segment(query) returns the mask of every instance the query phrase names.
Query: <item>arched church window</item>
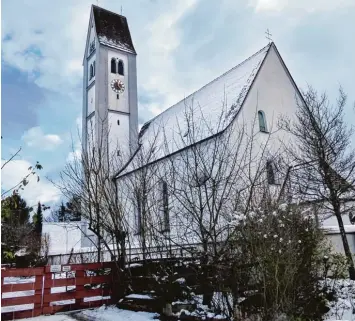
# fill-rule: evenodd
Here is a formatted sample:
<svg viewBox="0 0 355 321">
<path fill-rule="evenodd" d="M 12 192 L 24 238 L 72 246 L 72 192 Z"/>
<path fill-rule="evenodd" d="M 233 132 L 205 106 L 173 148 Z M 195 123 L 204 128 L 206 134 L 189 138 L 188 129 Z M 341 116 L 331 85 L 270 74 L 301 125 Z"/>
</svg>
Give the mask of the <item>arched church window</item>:
<svg viewBox="0 0 355 321">
<path fill-rule="evenodd" d="M 161 183 L 162 187 L 162 215 L 163 213 L 161 220 L 161 232 L 166 232 L 170 231 L 170 227 L 169 208 L 169 202 L 168 185 L 166 181 L 162 181 Z"/>
<path fill-rule="evenodd" d="M 267 178 L 268 184 L 276 184 L 275 174 L 275 170 L 273 161 L 269 160 L 266 162 L 266 166 Z"/>
<path fill-rule="evenodd" d="M 113 58 L 111 60 L 111 73 L 116 73 L 116 60 L 117 59 Z"/>
<path fill-rule="evenodd" d="M 258 111 L 259 128 L 261 132 L 267 132 L 266 120 L 265 113 L 261 110 Z"/>
<path fill-rule="evenodd" d="M 124 66 L 122 61 L 120 60 L 119 59 L 118 66 L 118 74 L 123 76 L 124 74 Z"/>
<path fill-rule="evenodd" d="M 95 76 L 96 72 L 96 65 L 94 60 L 93 65 L 93 78 Z"/>
<path fill-rule="evenodd" d="M 90 64 L 90 74 L 89 72 L 90 78 L 89 77 L 90 81 L 93 77 L 94 73 L 93 64 Z"/>
</svg>

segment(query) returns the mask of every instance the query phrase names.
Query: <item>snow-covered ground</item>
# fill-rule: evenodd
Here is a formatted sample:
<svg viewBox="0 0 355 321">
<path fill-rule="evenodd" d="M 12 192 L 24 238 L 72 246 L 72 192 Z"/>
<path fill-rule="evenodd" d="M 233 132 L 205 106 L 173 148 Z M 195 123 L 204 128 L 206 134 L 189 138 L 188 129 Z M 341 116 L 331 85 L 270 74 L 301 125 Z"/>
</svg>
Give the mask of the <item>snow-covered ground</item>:
<svg viewBox="0 0 355 321">
<path fill-rule="evenodd" d="M 99 308 L 74 312 L 77 319 L 73 317 L 73 313 L 60 314 L 49 316 L 43 316 L 27 319 L 33 321 L 67 321 L 81 319 L 79 320 L 97 321 L 95 320 L 109 321 L 113 320 L 117 321 L 130 320 L 144 321 L 154 319 L 157 315 L 152 313 L 140 312 L 135 312 L 119 309 L 113 306 L 103 306 Z M 330 312 L 323 319 L 327 321 L 344 320 L 351 321 L 355 321 L 355 282 L 347 279 L 343 280 L 335 280 L 327 279 L 327 284 L 336 291 L 338 300 L 330 303 Z M 23 278 L 13 277 L 4 278 L 4 284 L 34 283 L 34 277 Z M 34 294 L 34 290 L 21 291 L 6 293 L 2 293 L 2 298 L 17 297 L 32 295 Z M 1 313 L 5 312 L 25 310 L 33 308 L 33 304 L 26 304 L 10 307 L 1 307 Z M 67 291 L 65 287 L 56 287 L 51 289 L 51 293 L 58 293 Z M 84 301 L 98 300 L 102 297 L 92 297 L 90 298 L 85 298 Z M 72 302 L 65 301 L 52 302 L 52 304 L 68 304 Z M 132 298 L 142 297 L 142 295 L 130 294 Z M 58 278 L 62 278 L 66 275 L 57 275 Z M 67 288 L 74 288 L 73 285 Z"/>
<path fill-rule="evenodd" d="M 338 320 L 342 320 L 355 321 L 355 282 L 348 279 L 340 280 L 335 280 L 327 279 L 327 284 L 336 291 L 337 298 L 338 298 L 335 302 L 331 302 L 330 305 L 331 310 L 329 312 L 325 317 L 325 320 L 329 321 Z"/>
<path fill-rule="evenodd" d="M 117 308 L 113 306 L 104 306 L 95 309 L 85 310 L 80 312 L 76 312 L 74 317 L 71 316 L 73 313 L 60 314 L 48 316 L 43 316 L 27 319 L 23 320 L 38 321 L 70 321 L 75 320 L 102 321 L 145 321 L 152 320 L 158 316 L 157 314 L 145 312 L 135 312 L 126 310 L 122 310 Z"/>
</svg>

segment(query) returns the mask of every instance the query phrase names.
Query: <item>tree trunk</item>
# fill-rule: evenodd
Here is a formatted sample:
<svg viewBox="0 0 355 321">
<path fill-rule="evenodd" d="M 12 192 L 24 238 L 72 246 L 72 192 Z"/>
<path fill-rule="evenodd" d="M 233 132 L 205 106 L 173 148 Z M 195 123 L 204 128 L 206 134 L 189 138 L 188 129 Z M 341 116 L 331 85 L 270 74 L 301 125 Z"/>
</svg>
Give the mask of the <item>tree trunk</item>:
<svg viewBox="0 0 355 321">
<path fill-rule="evenodd" d="M 97 212 L 96 210 L 97 216 L 97 233 L 98 241 L 97 239 L 98 255 L 97 262 L 100 263 L 101 259 L 101 243 L 100 226 L 100 220 L 99 209 L 97 206 Z"/>
<path fill-rule="evenodd" d="M 355 268 L 352 256 L 346 234 L 343 222 L 341 215 L 341 212 L 338 204 L 333 203 L 334 211 L 336 217 L 338 222 L 340 233 L 342 239 L 344 250 L 348 265 L 349 275 L 349 276 L 351 280 L 355 280 Z"/>
<path fill-rule="evenodd" d="M 123 270 L 125 268 L 126 258 L 126 249 L 125 238 L 125 234 L 123 231 L 122 234 L 120 241 L 121 252 L 120 255 L 120 266 Z"/>
<path fill-rule="evenodd" d="M 208 258 L 208 247 L 207 242 L 203 241 L 203 249 L 204 253 L 201 259 L 202 274 L 203 276 L 201 283 L 203 291 L 203 305 L 211 306 L 213 295 L 211 287 L 209 283 Z"/>
</svg>

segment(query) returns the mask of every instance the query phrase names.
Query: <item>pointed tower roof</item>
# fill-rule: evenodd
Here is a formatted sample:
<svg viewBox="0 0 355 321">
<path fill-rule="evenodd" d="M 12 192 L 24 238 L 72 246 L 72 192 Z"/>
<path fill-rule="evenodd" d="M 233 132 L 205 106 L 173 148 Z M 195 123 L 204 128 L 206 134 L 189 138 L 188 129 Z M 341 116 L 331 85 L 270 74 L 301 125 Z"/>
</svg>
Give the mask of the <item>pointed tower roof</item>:
<svg viewBox="0 0 355 321">
<path fill-rule="evenodd" d="M 101 44 L 117 49 L 136 54 L 135 48 L 134 48 L 129 29 L 126 17 L 99 7 L 94 5 L 93 6 L 93 12 L 98 40 Z"/>
</svg>

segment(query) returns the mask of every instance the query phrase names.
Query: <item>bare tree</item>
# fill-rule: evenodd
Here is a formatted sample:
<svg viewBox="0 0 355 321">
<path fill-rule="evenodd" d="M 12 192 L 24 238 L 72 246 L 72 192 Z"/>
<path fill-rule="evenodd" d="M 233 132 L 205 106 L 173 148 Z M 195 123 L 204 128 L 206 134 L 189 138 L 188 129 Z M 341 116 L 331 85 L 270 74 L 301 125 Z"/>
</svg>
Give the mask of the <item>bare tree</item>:
<svg viewBox="0 0 355 321">
<path fill-rule="evenodd" d="M 122 210 L 125 217 L 129 218 L 127 222 L 128 226 L 129 250 L 131 256 L 133 253 L 131 248 L 142 249 L 142 256 L 143 260 L 147 259 L 150 255 L 153 247 L 157 245 L 154 239 L 154 233 L 152 233 L 152 227 L 156 204 L 157 204 L 155 194 L 159 184 L 158 177 L 158 170 L 157 166 L 154 162 L 157 150 L 156 141 L 158 135 L 154 135 L 149 143 L 145 145 L 140 144 L 133 157 L 129 160 L 129 164 L 121 169 L 117 174 L 115 180 L 118 200 L 122 206 Z"/>
<path fill-rule="evenodd" d="M 88 224 L 88 229 L 92 231 L 97 237 L 98 260 L 100 260 L 101 253 L 101 249 L 104 248 L 110 253 L 113 259 L 118 259 L 120 264 L 124 264 L 126 253 L 126 244 L 127 226 L 123 211 L 122 205 L 118 202 L 116 188 L 112 178 L 113 173 L 117 172 L 129 157 L 129 155 L 125 155 L 118 145 L 114 144 L 110 145 L 106 137 L 108 136 L 106 131 L 110 130 L 106 125 L 105 119 L 102 118 L 99 133 L 92 124 L 88 131 L 87 136 L 80 140 L 81 144 L 81 153 L 79 157 L 76 152 L 73 143 L 73 159 L 68 161 L 64 169 L 61 173 L 59 182 L 53 182 L 67 199 L 76 199 L 79 208 L 75 210 L 81 213 L 82 217 Z"/>
<path fill-rule="evenodd" d="M 28 169 L 27 174 L 24 175 L 19 182 L 14 182 L 12 187 L 1 191 L 1 197 L 2 199 L 8 196 L 9 196 L 10 192 L 15 193 L 19 193 L 29 182 L 30 177 L 35 176 L 37 176 L 37 182 L 41 179 L 37 173 L 37 171 L 42 169 L 43 168 L 41 164 L 37 161 L 35 165 L 31 165 Z M 10 163 L 14 161 L 19 156 L 22 149 L 21 146 L 15 153 L 10 156 L 7 160 L 3 159 L 2 161 L 1 170 L 2 170 Z"/>
<path fill-rule="evenodd" d="M 349 272 L 351 279 L 355 279 L 355 268 L 345 231 L 342 215 L 353 208 L 355 199 L 355 151 L 351 149 L 352 129 L 347 126 L 344 120 L 344 108 L 346 104 L 346 96 L 342 89 L 339 90 L 339 97 L 335 105 L 331 105 L 325 93 L 320 95 L 310 86 L 307 91 L 303 93 L 303 100 L 299 100 L 296 119 L 282 119 L 280 123 L 281 127 L 292 133 L 295 138 L 292 147 L 288 147 L 288 152 L 292 159 L 292 163 L 297 167 L 290 171 L 290 180 L 295 188 L 294 192 L 308 202 L 318 202 L 324 210 L 331 211 L 337 219 L 342 240 L 349 267 Z"/>
<path fill-rule="evenodd" d="M 215 123 L 211 124 L 209 120 L 199 118 L 197 122 L 195 117 L 202 114 L 193 106 L 186 106 L 184 118 L 179 120 L 179 128 L 174 129 L 176 134 L 173 139 L 161 126 L 164 138 L 158 145 L 163 151 L 160 155 L 159 164 L 154 172 L 154 180 L 158 183 L 154 191 L 150 191 L 150 197 L 155 205 L 150 208 L 153 213 L 149 219 L 149 232 L 154 242 L 167 251 L 173 247 L 200 254 L 201 260 L 201 266 L 213 265 L 225 256 L 230 232 L 229 223 L 235 213 L 242 210 L 247 213 L 254 202 L 266 197 L 265 193 L 276 195 L 278 189 L 276 168 L 272 167 L 269 172 L 266 165 L 276 159 L 276 151 L 269 147 L 270 134 L 260 134 L 255 130 L 257 118 L 252 119 L 251 124 L 245 124 L 243 120 L 231 122 L 226 117 L 223 107 Z M 208 287 L 207 270 L 202 270 L 201 275 L 205 275 L 206 287 Z M 209 304 L 212 296 L 205 294 L 204 303 Z M 162 159 L 161 155 L 170 155 Z"/>
</svg>

